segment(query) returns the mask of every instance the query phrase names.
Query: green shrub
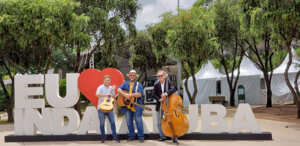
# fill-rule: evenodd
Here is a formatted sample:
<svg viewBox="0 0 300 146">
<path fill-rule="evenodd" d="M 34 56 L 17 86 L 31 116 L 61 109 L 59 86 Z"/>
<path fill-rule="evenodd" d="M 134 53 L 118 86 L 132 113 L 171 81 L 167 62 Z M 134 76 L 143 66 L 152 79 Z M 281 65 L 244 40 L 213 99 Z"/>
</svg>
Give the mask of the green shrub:
<svg viewBox="0 0 300 146">
<path fill-rule="evenodd" d="M 0 111 L 4 111 L 6 108 L 5 101 L 5 97 L 4 93 L 2 89 L 0 89 Z"/>
<path fill-rule="evenodd" d="M 61 97 L 65 97 L 66 93 L 66 79 L 61 79 L 59 85 L 59 92 Z M 90 101 L 81 93 L 80 92 L 80 97 L 79 101 L 85 101 L 86 103 L 90 103 Z"/>
</svg>

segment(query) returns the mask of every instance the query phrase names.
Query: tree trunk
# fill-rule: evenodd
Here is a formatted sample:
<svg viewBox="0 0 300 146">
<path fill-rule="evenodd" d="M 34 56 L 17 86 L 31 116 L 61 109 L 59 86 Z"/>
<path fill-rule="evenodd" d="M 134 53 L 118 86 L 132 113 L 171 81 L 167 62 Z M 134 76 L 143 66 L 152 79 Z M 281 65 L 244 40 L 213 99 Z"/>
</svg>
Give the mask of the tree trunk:
<svg viewBox="0 0 300 146">
<path fill-rule="evenodd" d="M 289 80 L 288 73 L 288 71 L 292 63 L 292 56 L 293 58 L 290 46 L 290 43 L 287 43 L 286 45 L 288 50 L 289 56 L 289 58 L 286 69 L 285 70 L 284 75 L 286 83 L 292 94 L 294 98 L 295 99 L 299 100 L 298 99 L 296 92 L 292 86 Z"/>
<path fill-rule="evenodd" d="M 0 83 L 5 95 L 5 103 L 7 110 L 8 118 L 7 122 L 14 122 L 13 111 L 13 104 L 14 106 L 13 102 L 14 103 L 13 99 L 14 95 L 14 81 L 15 80 L 11 79 L 12 81 L 11 94 L 10 96 L 6 87 L 2 78 L 2 75 L 0 75 Z"/>
<path fill-rule="evenodd" d="M 297 107 L 297 118 L 300 119 L 300 96 L 298 84 L 298 80 L 300 75 L 300 70 L 299 70 L 296 75 L 294 83 L 295 84 L 295 88 L 297 97 L 295 98 L 294 99 L 295 102 Z"/>
<path fill-rule="evenodd" d="M 74 68 L 74 73 L 80 73 L 80 59 L 81 58 L 80 54 L 81 56 L 80 51 L 81 51 L 79 46 L 77 46 L 76 51 L 76 60 Z M 79 102 L 81 101 L 79 99 L 78 101 L 74 106 L 74 108 L 78 113 L 80 117 L 81 119 L 83 115 L 82 115 Z M 90 60 L 86 61 L 89 62 L 89 61 Z"/>
<path fill-rule="evenodd" d="M 272 107 L 272 96 L 271 85 L 268 83 L 266 83 L 267 91 L 267 102 L 266 107 Z"/>
<path fill-rule="evenodd" d="M 7 122 L 14 122 L 13 107 L 14 109 L 14 78 L 10 80 L 12 80 L 11 94 L 10 98 L 7 99 L 7 105 L 6 103 L 7 109 L 8 118 Z"/>
<path fill-rule="evenodd" d="M 267 71 L 268 70 L 264 70 L 264 79 L 266 84 L 267 92 L 267 102 L 266 107 L 269 108 L 267 107 L 272 107 L 272 97 L 271 82 L 271 77 L 270 79 Z"/>
<path fill-rule="evenodd" d="M 188 83 L 189 76 L 188 72 L 184 66 L 183 65 L 185 64 L 181 63 L 182 68 L 185 74 L 185 79 L 186 79 L 184 83 L 186 93 L 187 93 L 188 98 L 191 104 L 192 103 L 194 102 L 195 104 L 195 100 L 193 101 L 192 97 L 189 90 Z"/>
<path fill-rule="evenodd" d="M 145 68 L 144 73 L 145 71 L 145 76 L 144 80 L 147 80 L 147 70 Z"/>
<path fill-rule="evenodd" d="M 137 81 L 141 81 L 141 79 L 144 74 L 144 72 L 142 72 L 138 78 Z M 144 84 L 143 86 L 145 86 Z"/>
<path fill-rule="evenodd" d="M 234 96 L 235 92 L 235 89 L 230 89 L 230 106 L 235 106 L 235 94 Z"/>
<path fill-rule="evenodd" d="M 298 81 L 300 74 L 300 69 L 297 73 L 294 81 L 295 87 L 297 98 L 294 99 L 297 100 L 300 102 L 300 95 Z M 296 102 L 295 101 L 295 103 L 296 103 Z"/>
<path fill-rule="evenodd" d="M 10 98 L 8 99 L 7 110 L 8 118 L 8 122 L 14 122 L 13 107 L 14 109 L 14 77 L 11 76 L 12 79 L 10 80 L 12 81 L 11 94 Z"/>
<path fill-rule="evenodd" d="M 296 102 L 297 114 L 297 118 L 300 119 L 300 103 L 298 102 Z"/>
<path fill-rule="evenodd" d="M 191 101 L 191 104 L 195 104 L 195 99 L 197 95 L 198 90 L 196 82 L 195 73 L 194 75 L 195 71 L 194 73 L 194 68 L 193 64 L 190 66 L 192 74 L 192 78 L 193 82 L 194 90 Z"/>
</svg>

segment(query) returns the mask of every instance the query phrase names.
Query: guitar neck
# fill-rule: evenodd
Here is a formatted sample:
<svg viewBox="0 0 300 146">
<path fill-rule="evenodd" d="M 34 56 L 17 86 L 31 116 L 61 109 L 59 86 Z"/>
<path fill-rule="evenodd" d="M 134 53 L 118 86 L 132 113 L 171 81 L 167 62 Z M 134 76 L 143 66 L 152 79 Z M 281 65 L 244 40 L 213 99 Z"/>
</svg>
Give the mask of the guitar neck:
<svg viewBox="0 0 300 146">
<path fill-rule="evenodd" d="M 133 103 L 134 105 L 144 108 L 144 106 L 136 103 Z"/>
<path fill-rule="evenodd" d="M 153 110 L 152 109 L 148 107 L 135 103 L 132 103 L 135 105 L 140 107 L 149 111 Z"/>
</svg>

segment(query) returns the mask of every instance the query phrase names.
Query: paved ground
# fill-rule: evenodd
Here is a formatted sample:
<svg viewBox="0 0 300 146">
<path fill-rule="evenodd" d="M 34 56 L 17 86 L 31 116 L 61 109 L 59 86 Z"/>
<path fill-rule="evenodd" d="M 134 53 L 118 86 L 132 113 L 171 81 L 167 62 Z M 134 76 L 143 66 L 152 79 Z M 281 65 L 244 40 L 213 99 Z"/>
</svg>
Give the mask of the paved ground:
<svg viewBox="0 0 300 146">
<path fill-rule="evenodd" d="M 257 119 L 262 131 L 270 131 L 273 135 L 273 141 L 202 141 L 204 140 L 198 141 L 194 140 L 190 141 L 185 140 L 185 141 L 181 140 L 180 143 L 181 146 L 199 146 L 203 145 L 208 146 L 222 146 L 226 145 L 231 146 L 260 146 L 295 146 L 300 145 L 300 124 L 293 124 L 281 122 L 273 121 L 269 120 Z M 13 134 L 13 124 L 2 124 L 0 127 L 0 146 L 13 146 L 24 145 L 28 146 L 33 145 L 31 146 L 54 145 L 60 145 L 64 146 L 68 145 L 72 146 L 93 145 L 107 145 L 116 146 L 125 145 L 129 146 L 134 145 L 142 145 L 138 141 L 128 142 L 124 140 L 119 144 L 112 143 L 111 141 L 107 141 L 105 144 L 95 141 L 79 141 L 71 142 L 73 141 L 63 142 L 33 142 L 11 143 L 4 143 L 4 136 L 11 134 Z M 146 140 L 143 146 L 154 146 L 175 145 L 170 141 L 164 142 L 160 142 L 153 140 Z M 148 129 L 152 129 L 152 122 L 151 117 L 145 117 L 146 124 L 149 125 Z M 201 131 L 201 122 L 199 119 L 197 131 Z M 230 125 L 232 118 L 227 118 Z M 118 122 L 117 125 L 118 126 L 120 122 Z"/>
</svg>

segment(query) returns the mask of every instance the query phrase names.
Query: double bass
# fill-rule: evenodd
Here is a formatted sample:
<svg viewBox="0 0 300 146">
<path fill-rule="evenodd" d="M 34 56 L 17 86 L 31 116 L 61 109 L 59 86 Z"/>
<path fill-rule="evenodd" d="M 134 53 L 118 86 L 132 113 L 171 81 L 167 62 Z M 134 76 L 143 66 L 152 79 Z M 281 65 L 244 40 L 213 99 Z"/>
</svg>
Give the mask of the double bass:
<svg viewBox="0 0 300 146">
<path fill-rule="evenodd" d="M 163 118 L 161 122 L 161 127 L 164 134 L 169 137 L 176 138 L 180 137 L 187 133 L 187 132 L 189 128 L 189 122 L 187 117 L 183 114 L 181 110 L 183 105 L 183 102 L 181 97 L 173 93 L 168 97 L 160 104 L 162 105 L 161 107 L 164 112 L 164 114 Z M 176 142 L 178 145 L 177 141 Z"/>
</svg>

